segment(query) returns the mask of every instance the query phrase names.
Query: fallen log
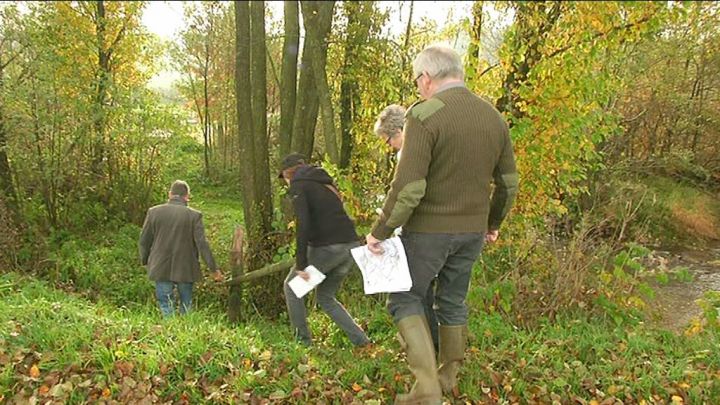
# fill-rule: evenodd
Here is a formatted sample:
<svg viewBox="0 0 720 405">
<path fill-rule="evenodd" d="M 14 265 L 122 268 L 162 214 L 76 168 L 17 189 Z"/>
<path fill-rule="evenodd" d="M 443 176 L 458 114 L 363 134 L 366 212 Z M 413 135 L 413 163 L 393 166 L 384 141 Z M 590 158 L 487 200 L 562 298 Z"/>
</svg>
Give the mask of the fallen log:
<svg viewBox="0 0 720 405">
<path fill-rule="evenodd" d="M 230 280 L 226 281 L 225 284 L 230 286 L 239 284 L 282 271 L 286 271 L 290 269 L 294 264 L 294 260 L 288 260 L 280 262 L 269 265 L 257 270 L 245 273 L 241 276 L 235 277 Z"/>
</svg>

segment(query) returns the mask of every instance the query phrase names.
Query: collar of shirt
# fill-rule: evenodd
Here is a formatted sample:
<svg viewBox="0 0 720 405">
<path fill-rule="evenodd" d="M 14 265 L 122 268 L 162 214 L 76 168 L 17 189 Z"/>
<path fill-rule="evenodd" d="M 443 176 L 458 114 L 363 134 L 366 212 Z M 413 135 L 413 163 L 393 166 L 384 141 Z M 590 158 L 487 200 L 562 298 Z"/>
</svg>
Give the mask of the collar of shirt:
<svg viewBox="0 0 720 405">
<path fill-rule="evenodd" d="M 173 197 L 168 200 L 168 203 L 178 205 L 182 205 L 187 206 L 188 204 L 187 202 L 182 199 L 182 197 Z"/>
<path fill-rule="evenodd" d="M 464 82 L 462 81 L 454 81 L 445 84 L 439 87 L 433 94 L 433 96 L 436 95 L 441 92 L 452 88 L 462 87 L 466 87 Z"/>
</svg>

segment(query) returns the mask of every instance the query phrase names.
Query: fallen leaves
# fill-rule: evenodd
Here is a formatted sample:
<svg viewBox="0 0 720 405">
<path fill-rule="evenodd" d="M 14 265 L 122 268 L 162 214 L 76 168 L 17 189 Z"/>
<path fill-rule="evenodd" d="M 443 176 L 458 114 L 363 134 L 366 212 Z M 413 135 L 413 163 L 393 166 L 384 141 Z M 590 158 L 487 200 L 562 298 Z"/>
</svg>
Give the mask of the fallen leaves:
<svg viewBox="0 0 720 405">
<path fill-rule="evenodd" d="M 127 361 L 116 361 L 114 364 L 116 370 L 118 370 L 122 376 L 130 376 L 133 371 L 135 367 L 133 362 Z"/>
<path fill-rule="evenodd" d="M 269 399 L 272 400 L 281 400 L 287 397 L 287 395 L 283 390 L 279 389 L 277 390 L 271 394 L 270 393 Z"/>
<path fill-rule="evenodd" d="M 69 380 L 67 382 L 53 386 L 50 390 L 49 395 L 55 398 L 63 398 L 67 395 L 71 393 L 73 389 L 73 385 Z"/>
<path fill-rule="evenodd" d="M 32 378 L 39 378 L 40 374 L 40 371 L 36 363 L 30 368 L 29 375 Z"/>
</svg>

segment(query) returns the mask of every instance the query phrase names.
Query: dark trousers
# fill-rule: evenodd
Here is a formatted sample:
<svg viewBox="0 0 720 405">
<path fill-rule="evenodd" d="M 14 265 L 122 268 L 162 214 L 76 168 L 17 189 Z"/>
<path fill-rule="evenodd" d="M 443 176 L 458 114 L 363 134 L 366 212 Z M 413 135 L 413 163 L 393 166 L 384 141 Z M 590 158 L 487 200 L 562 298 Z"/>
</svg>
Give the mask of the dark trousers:
<svg viewBox="0 0 720 405">
<path fill-rule="evenodd" d="M 359 346 L 367 344 L 369 340 L 365 333 L 352 318 L 344 307 L 336 298 L 336 294 L 343 281 L 353 267 L 354 262 L 350 252 L 351 248 L 358 246 L 356 242 L 308 248 L 308 261 L 327 276 L 324 281 L 316 287 L 317 302 L 320 307 L 345 333 L 354 345 Z M 311 333 L 307 323 L 307 317 L 304 298 L 298 298 L 288 285 L 289 281 L 296 277 L 295 270 L 291 270 L 284 282 L 284 290 L 289 317 L 297 339 L 306 345 L 310 345 L 312 341 Z"/>
<path fill-rule="evenodd" d="M 426 316 L 426 305 L 432 281 L 437 277 L 434 295 L 434 307 L 439 325 L 463 325 L 467 324 L 468 312 L 465 300 L 467 295 L 473 265 L 481 252 L 484 241 L 484 235 L 480 233 L 462 233 L 458 234 L 406 232 L 401 237 L 406 253 L 413 285 L 410 291 L 389 294 L 388 308 L 396 323 L 407 316 L 418 315 Z"/>
</svg>

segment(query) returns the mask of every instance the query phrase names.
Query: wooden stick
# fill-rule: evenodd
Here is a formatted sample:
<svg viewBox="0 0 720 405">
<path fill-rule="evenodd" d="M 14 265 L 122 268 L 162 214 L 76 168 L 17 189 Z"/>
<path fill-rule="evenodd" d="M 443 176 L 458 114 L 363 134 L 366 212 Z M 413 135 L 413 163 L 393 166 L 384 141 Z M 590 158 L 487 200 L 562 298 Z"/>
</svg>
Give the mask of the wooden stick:
<svg viewBox="0 0 720 405">
<path fill-rule="evenodd" d="M 225 282 L 224 284 L 229 286 L 236 285 L 262 277 L 279 272 L 289 270 L 294 264 L 294 260 L 287 260 L 285 261 L 266 266 L 260 269 L 250 272 L 246 273 L 239 277 L 234 278 Z"/>
<path fill-rule="evenodd" d="M 242 227 L 236 227 L 234 234 L 230 254 L 230 267 L 233 280 L 242 277 L 244 272 L 243 263 L 244 231 Z M 242 304 L 242 288 L 240 284 L 230 286 L 227 312 L 229 320 L 234 323 L 239 322 L 242 318 L 241 306 Z"/>
</svg>

